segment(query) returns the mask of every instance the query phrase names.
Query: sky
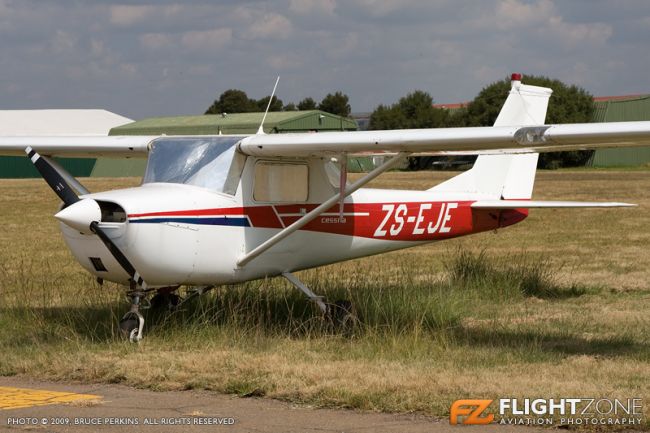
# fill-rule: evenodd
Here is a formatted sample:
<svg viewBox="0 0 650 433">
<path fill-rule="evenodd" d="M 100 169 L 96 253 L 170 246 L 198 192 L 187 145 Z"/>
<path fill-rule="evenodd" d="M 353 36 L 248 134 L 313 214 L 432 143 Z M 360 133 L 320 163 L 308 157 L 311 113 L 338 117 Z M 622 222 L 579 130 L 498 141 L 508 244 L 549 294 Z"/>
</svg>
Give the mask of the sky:
<svg viewBox="0 0 650 433">
<path fill-rule="evenodd" d="M 650 93 L 650 0 L 633 0 L 354 0 L 200 1 L 0 0 L 0 109 L 79 108 L 102 108 L 136 119 L 154 116 L 201 114 L 225 90 L 237 87 L 256 100 L 270 94 L 277 75 L 281 76 L 277 94 L 286 104 L 311 97 L 317 101 L 336 90 L 349 95 L 353 112 L 372 111 L 378 104 L 391 104 L 414 89 L 429 92 L 438 104 L 471 100 L 480 89 L 515 72 L 553 77 L 583 87 L 596 96 Z"/>
</svg>

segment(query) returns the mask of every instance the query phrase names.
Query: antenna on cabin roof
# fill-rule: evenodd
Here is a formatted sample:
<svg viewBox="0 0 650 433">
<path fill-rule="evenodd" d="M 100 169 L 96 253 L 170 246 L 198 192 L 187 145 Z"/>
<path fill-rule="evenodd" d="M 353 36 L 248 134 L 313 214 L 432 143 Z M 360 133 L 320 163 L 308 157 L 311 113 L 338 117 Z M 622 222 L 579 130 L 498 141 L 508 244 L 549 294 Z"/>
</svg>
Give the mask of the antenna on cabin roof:
<svg viewBox="0 0 650 433">
<path fill-rule="evenodd" d="M 267 105 L 262 121 L 260 125 L 256 134 L 259 135 L 263 135 L 265 134 L 263 128 L 264 123 L 274 96 L 280 77 L 281 76 L 278 76 L 275 83 L 273 90 Z"/>
</svg>

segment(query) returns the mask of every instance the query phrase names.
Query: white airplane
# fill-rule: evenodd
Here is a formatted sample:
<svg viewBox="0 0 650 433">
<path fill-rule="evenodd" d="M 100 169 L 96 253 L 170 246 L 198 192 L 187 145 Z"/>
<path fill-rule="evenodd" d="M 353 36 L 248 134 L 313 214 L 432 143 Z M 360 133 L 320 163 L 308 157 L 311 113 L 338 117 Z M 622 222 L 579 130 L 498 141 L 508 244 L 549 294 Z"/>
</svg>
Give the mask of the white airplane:
<svg viewBox="0 0 650 433">
<path fill-rule="evenodd" d="M 295 271 L 509 226 L 525 219 L 530 208 L 632 206 L 624 203 L 565 202 L 531 200 L 539 152 L 574 150 L 603 147 L 650 145 L 650 122 L 544 125 L 551 89 L 524 85 L 519 74 L 513 74 L 511 91 L 493 127 L 436 129 L 232 136 L 0 137 L 0 154 L 13 155 L 25 152 L 64 204 L 56 215 L 66 243 L 77 261 L 100 281 L 108 280 L 127 285 L 132 307 L 119 324 L 132 341 L 143 339 L 144 319 L 139 310 L 141 300 L 154 293 L 162 297 L 183 285 L 197 287 L 197 294 L 214 286 L 282 275 L 301 290 L 327 314 L 334 309 L 293 275 Z M 479 154 L 472 169 L 424 191 L 362 189 L 365 184 L 396 165 L 408 155 L 460 155 Z M 141 186 L 92 194 L 55 162 L 51 156 L 83 157 L 98 156 L 149 157 Z M 386 161 L 353 183 L 348 183 L 346 164 L 348 155 L 385 155 Z"/>
</svg>

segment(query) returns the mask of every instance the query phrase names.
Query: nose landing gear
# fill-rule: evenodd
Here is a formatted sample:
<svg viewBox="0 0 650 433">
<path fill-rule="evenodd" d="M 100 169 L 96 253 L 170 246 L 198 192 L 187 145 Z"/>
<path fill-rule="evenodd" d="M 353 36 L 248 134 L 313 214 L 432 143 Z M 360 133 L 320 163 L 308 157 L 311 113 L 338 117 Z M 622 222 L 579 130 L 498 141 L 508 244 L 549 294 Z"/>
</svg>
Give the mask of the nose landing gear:
<svg viewBox="0 0 650 433">
<path fill-rule="evenodd" d="M 120 328 L 124 336 L 128 338 L 130 342 L 135 343 L 141 341 L 143 337 L 144 323 L 145 321 L 143 315 L 139 312 L 141 298 L 147 294 L 142 291 L 131 291 L 127 294 L 131 300 L 131 306 L 130 311 L 123 316 L 119 323 Z"/>
<path fill-rule="evenodd" d="M 177 311 L 183 304 L 193 298 L 204 294 L 211 290 L 215 286 L 200 286 L 188 288 L 186 295 L 182 297 L 175 292 L 180 286 L 171 286 L 152 289 L 142 289 L 133 282 L 130 288 L 126 295 L 130 299 L 131 305 L 130 309 L 122 318 L 119 322 L 119 326 L 124 336 L 132 343 L 139 343 L 143 338 L 143 334 L 145 319 L 139 309 L 149 309 L 161 313 L 165 313 Z M 151 299 L 147 299 L 148 295 L 155 293 Z"/>
</svg>

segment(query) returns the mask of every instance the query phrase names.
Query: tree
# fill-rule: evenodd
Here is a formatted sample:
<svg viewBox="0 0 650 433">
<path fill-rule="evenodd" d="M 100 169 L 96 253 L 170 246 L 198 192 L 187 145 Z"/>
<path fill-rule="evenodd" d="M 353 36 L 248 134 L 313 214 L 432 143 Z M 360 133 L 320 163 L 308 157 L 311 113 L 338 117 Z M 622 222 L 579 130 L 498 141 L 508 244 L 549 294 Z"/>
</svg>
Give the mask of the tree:
<svg viewBox="0 0 650 433">
<path fill-rule="evenodd" d="M 433 107 L 433 99 L 429 93 L 417 90 L 403 97 L 398 101 L 397 106 L 407 119 L 406 128 L 430 128 L 445 127 L 449 116 L 449 111 Z"/>
<path fill-rule="evenodd" d="M 310 110 L 314 110 L 317 109 L 317 105 L 315 101 L 311 97 L 307 97 L 298 103 L 298 109 L 302 111 Z"/>
<path fill-rule="evenodd" d="M 287 103 L 282 109 L 282 111 L 297 111 L 298 109 L 294 103 Z"/>
<path fill-rule="evenodd" d="M 275 96 L 273 96 L 273 100 L 269 108 L 269 111 L 272 112 L 282 111 L 283 107 L 283 102 Z M 265 112 L 269 102 L 270 95 L 256 101 L 257 111 Z"/>
<path fill-rule="evenodd" d="M 326 95 L 319 105 L 318 109 L 323 111 L 344 117 L 348 117 L 351 111 L 351 107 L 349 103 L 349 99 L 348 96 L 339 91 L 338 91 L 333 94 Z"/>
<path fill-rule="evenodd" d="M 396 106 L 389 107 L 384 105 L 379 105 L 371 114 L 368 127 L 369 129 L 374 130 L 404 129 L 407 120 L 403 112 Z"/>
<path fill-rule="evenodd" d="M 526 84 L 553 88 L 553 94 L 550 99 L 546 119 L 546 124 L 577 123 L 586 123 L 591 121 L 593 113 L 593 96 L 583 89 L 574 85 L 568 85 L 556 79 L 540 76 L 526 76 L 524 80 Z M 511 87 L 510 78 L 493 83 L 482 89 L 461 115 L 460 126 L 490 126 L 494 123 Z M 540 155 L 539 166 L 543 168 L 556 168 L 562 166 L 571 166 L 584 165 L 593 152 L 589 151 L 577 151 L 575 152 L 545 153 Z"/>
<path fill-rule="evenodd" d="M 250 112 L 258 111 L 256 100 L 249 99 L 247 95 L 244 91 L 236 89 L 228 89 L 220 95 L 218 100 L 215 100 L 211 106 L 206 110 L 205 114 L 237 113 Z"/>
<path fill-rule="evenodd" d="M 435 128 L 448 126 L 450 116 L 448 111 L 433 107 L 433 99 L 431 95 L 423 91 L 417 90 L 399 99 L 397 103 L 389 107 L 382 105 L 378 106 L 370 116 L 369 129 L 377 130 L 396 129 Z M 412 157 L 408 159 L 408 168 L 413 169 L 417 169 L 428 168 L 437 157 Z"/>
<path fill-rule="evenodd" d="M 399 129 L 430 128 L 443 127 L 447 126 L 449 115 L 448 111 L 433 107 L 433 98 L 426 92 L 418 90 L 404 96 L 395 104 L 389 107 L 382 105 L 378 106 L 373 112 L 370 117 L 369 129 Z"/>
</svg>

